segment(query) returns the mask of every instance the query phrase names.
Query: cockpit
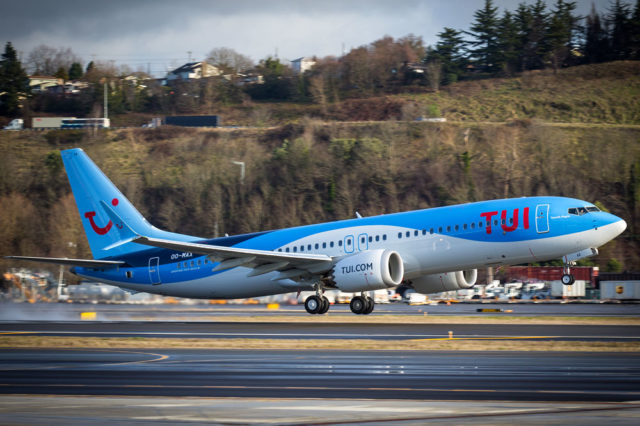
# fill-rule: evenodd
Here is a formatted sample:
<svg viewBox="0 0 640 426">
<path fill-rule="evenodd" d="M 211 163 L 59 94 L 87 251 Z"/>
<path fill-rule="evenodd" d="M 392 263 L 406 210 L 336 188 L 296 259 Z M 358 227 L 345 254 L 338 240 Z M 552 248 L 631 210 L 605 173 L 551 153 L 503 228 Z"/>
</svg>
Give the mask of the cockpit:
<svg viewBox="0 0 640 426">
<path fill-rule="evenodd" d="M 601 210 L 594 206 L 588 206 L 586 207 L 581 207 L 569 208 L 568 211 L 569 214 L 574 215 L 580 216 L 593 212 L 598 212 Z"/>
</svg>

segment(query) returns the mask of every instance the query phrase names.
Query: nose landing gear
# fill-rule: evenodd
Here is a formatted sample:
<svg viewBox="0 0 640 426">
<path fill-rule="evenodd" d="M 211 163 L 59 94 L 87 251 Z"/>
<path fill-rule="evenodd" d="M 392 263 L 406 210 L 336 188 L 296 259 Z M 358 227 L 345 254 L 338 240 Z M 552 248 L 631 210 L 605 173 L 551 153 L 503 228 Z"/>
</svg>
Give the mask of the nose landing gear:
<svg viewBox="0 0 640 426">
<path fill-rule="evenodd" d="M 575 278 L 570 272 L 570 266 L 569 264 L 565 264 L 563 270 L 563 274 L 561 278 L 561 282 L 565 285 L 571 285 L 575 282 Z"/>
</svg>

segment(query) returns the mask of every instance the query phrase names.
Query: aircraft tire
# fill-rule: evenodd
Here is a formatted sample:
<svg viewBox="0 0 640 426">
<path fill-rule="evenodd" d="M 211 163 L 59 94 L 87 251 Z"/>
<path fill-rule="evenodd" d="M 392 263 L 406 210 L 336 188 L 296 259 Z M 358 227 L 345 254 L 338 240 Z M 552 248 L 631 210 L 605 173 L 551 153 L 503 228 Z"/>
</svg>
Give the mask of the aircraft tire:
<svg viewBox="0 0 640 426">
<path fill-rule="evenodd" d="M 317 296 L 313 295 L 308 297 L 305 301 L 305 307 L 306 311 L 310 314 L 316 314 L 320 313 L 323 308 L 324 305 L 322 300 Z"/>
<path fill-rule="evenodd" d="M 367 315 L 373 312 L 373 311 L 375 307 L 375 301 L 370 297 L 366 297 L 367 307 L 363 313 L 363 314 Z"/>
<path fill-rule="evenodd" d="M 367 308 L 367 302 L 363 297 L 359 296 L 354 296 L 356 297 L 353 297 L 350 303 L 350 307 L 351 311 L 355 314 L 364 314 Z"/>
<path fill-rule="evenodd" d="M 563 274 L 561 278 L 561 282 L 565 285 L 572 285 L 575 281 L 575 277 L 571 274 Z"/>
<path fill-rule="evenodd" d="M 322 309 L 317 313 L 322 314 L 323 314 L 327 313 L 330 307 L 330 303 L 327 297 L 323 296 L 321 297 L 322 303 Z"/>
</svg>

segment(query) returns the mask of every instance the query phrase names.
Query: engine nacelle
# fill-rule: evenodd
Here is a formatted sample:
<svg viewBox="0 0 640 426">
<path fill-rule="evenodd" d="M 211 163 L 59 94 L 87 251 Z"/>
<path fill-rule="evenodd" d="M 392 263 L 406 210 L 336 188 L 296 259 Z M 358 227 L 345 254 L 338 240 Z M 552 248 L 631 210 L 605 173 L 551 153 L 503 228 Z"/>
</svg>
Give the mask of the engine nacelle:
<svg viewBox="0 0 640 426">
<path fill-rule="evenodd" d="M 426 294 L 465 289 L 469 289 L 475 285 L 477 278 L 477 270 L 475 269 L 465 271 L 458 271 L 424 276 L 411 280 L 411 286 L 419 293 Z"/>
<path fill-rule="evenodd" d="M 400 255 L 394 251 L 380 249 L 362 252 L 340 260 L 334 267 L 331 279 L 332 283 L 339 289 L 346 292 L 356 292 L 390 288 L 397 286 L 402 282 L 404 273 L 404 266 Z"/>
</svg>

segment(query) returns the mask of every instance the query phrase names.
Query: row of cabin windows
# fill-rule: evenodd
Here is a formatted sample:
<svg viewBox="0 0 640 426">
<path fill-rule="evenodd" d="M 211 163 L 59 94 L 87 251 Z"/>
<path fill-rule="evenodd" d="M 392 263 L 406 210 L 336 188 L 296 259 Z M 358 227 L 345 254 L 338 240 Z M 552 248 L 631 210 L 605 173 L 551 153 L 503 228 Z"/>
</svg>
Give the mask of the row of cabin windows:
<svg viewBox="0 0 640 426">
<path fill-rule="evenodd" d="M 327 242 L 303 245 L 283 248 L 279 248 L 277 252 L 301 252 L 316 250 L 334 247 L 336 244 L 332 241 L 328 243 Z M 443 233 L 444 229 L 447 232 L 452 232 L 452 228 L 456 232 L 462 230 L 476 230 L 476 223 L 473 222 L 469 224 L 456 225 L 443 227 L 441 226 L 437 228 L 437 233 Z M 413 233 L 414 237 L 418 237 L 420 235 L 435 234 L 435 228 L 429 228 L 431 229 L 414 230 Z M 384 235 L 368 236 L 368 242 L 370 243 L 374 241 L 379 242 L 380 240 L 385 241 L 387 240 L 387 234 L 382 234 Z M 494 226 L 509 224 L 512 225 L 514 220 L 512 216 L 508 221 L 504 219 L 500 220 L 496 219 L 492 220 Z M 478 229 L 486 228 L 486 222 L 480 221 L 477 225 Z M 407 230 L 404 234 L 405 239 L 411 237 L 412 232 Z M 397 236 L 399 240 L 403 238 L 403 232 L 399 232 Z M 339 240 L 336 245 L 340 248 L 343 244 L 343 241 Z M 365 237 L 361 237 L 361 243 L 365 243 Z"/>
<path fill-rule="evenodd" d="M 204 261 L 202 259 L 192 260 L 188 262 L 187 261 L 183 262 L 178 262 L 177 265 L 177 269 L 185 268 L 185 269 L 189 267 L 200 266 L 204 263 L 204 264 L 208 264 L 209 263 L 209 259 L 205 256 Z"/>
<path fill-rule="evenodd" d="M 337 244 L 338 248 L 343 246 L 343 241 L 338 239 L 337 243 L 333 241 L 311 244 L 289 247 L 284 248 L 280 248 L 276 251 L 281 252 L 300 252 L 311 251 L 314 249 L 316 250 L 329 248 L 334 248 Z M 383 241 L 387 241 L 387 234 L 382 234 L 384 235 L 369 236 L 368 239 L 369 242 L 373 242 L 375 238 L 375 242 Z M 365 241 L 363 236 L 361 243 L 364 243 Z"/>
<path fill-rule="evenodd" d="M 441 234 L 443 231 L 448 232 L 452 232 L 452 228 L 454 232 L 462 230 L 476 230 L 476 224 L 477 223 L 473 222 L 469 224 L 456 225 L 443 227 L 441 226 L 437 228 L 437 232 Z M 414 237 L 421 235 L 419 234 L 426 235 L 428 231 L 429 234 L 434 234 L 436 228 L 431 228 L 427 231 L 426 229 L 418 230 L 414 230 L 413 233 Z M 493 220 L 493 226 L 498 226 L 499 224 L 506 225 L 508 221 L 512 226 L 514 220 L 512 217 L 508 220 L 503 219 L 499 221 L 498 219 Z M 486 222 L 480 221 L 477 226 L 479 230 L 486 227 Z M 411 231 L 405 231 L 404 236 L 407 238 L 411 237 Z M 403 237 L 403 233 L 399 231 L 398 235 L 398 239 L 402 239 Z"/>
</svg>

